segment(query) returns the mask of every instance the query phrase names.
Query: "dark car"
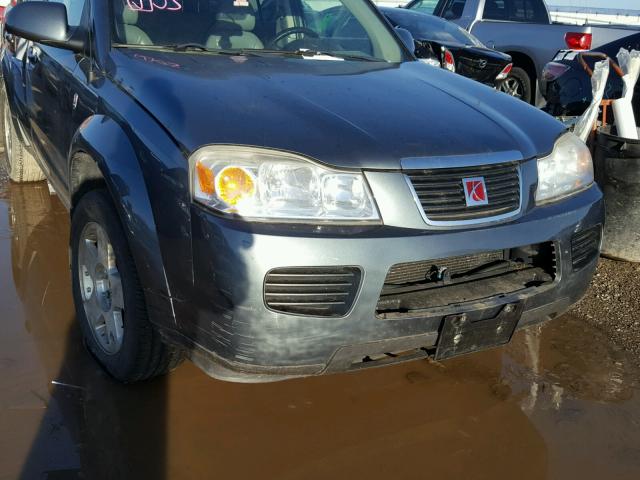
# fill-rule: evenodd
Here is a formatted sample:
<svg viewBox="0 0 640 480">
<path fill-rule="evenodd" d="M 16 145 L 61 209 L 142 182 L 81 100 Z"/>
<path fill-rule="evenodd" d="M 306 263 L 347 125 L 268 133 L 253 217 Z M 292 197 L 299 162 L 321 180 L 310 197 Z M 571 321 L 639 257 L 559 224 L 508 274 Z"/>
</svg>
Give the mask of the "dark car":
<svg viewBox="0 0 640 480">
<path fill-rule="evenodd" d="M 512 69 L 511 56 L 486 47 L 470 33 L 455 24 L 441 18 L 416 11 L 398 8 L 389 8 L 385 7 L 380 9 L 394 27 L 400 27 L 409 31 L 413 35 L 416 45 L 415 56 L 433 65 L 438 66 L 488 85 L 497 87 L 515 97 L 518 92 L 509 90 L 515 85 L 503 83 Z"/>
<path fill-rule="evenodd" d="M 547 102 L 543 109 L 548 113 L 555 116 L 581 116 L 593 99 L 590 75 L 580 61 L 579 52 L 571 51 L 560 51 L 554 60 L 545 66 L 542 74 L 541 91 Z M 640 50 L 640 32 L 603 46 L 589 53 L 603 53 L 617 63 L 617 55 L 621 48 L 629 50 Z M 604 99 L 616 99 L 622 96 L 622 78 L 611 68 L 605 91 Z M 637 82 L 633 100 L 633 106 L 636 118 L 640 118 L 640 82 Z M 603 59 L 584 55 L 583 60 L 589 68 L 593 69 L 594 63 Z"/>
<path fill-rule="evenodd" d="M 545 0 L 437 0 L 412 0 L 404 8 L 430 13 L 453 22 L 471 33 L 487 46 L 511 55 L 514 65 L 509 77 L 509 90 L 524 101 L 539 105 L 538 91 L 542 68 L 560 49 L 567 48 L 574 50 L 588 50 L 636 32 L 633 27 L 612 25 L 575 25 L 553 22 Z"/>
<path fill-rule="evenodd" d="M 430 356 L 441 359 L 507 343 L 515 330 L 559 315 L 584 294 L 598 259 L 603 211 L 602 194 L 594 183 L 591 157 L 585 145 L 556 120 L 534 108 L 470 80 L 417 62 L 378 10 L 366 0 L 221 0 L 217 1 L 81 0 L 65 5 L 52 2 L 24 2 L 13 8 L 5 19 L 8 36 L 2 58 L 6 157 L 9 176 L 15 182 L 47 179 L 71 214 L 70 259 L 77 317 L 90 351 L 115 378 L 130 383 L 170 371 L 185 354 L 214 377 L 238 381 L 265 381 L 359 369 Z"/>
</svg>

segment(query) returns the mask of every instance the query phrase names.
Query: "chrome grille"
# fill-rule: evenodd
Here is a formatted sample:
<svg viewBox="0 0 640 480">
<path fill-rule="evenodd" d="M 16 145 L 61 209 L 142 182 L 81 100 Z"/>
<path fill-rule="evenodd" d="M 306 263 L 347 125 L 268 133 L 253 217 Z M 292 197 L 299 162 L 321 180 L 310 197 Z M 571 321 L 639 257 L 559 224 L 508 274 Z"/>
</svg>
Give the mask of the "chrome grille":
<svg viewBox="0 0 640 480">
<path fill-rule="evenodd" d="M 270 271 L 265 277 L 264 290 L 265 303 L 272 310 L 290 314 L 335 317 L 345 316 L 351 308 L 360 284 L 361 270 L 357 267 L 344 267 L 296 267 L 278 268 Z"/>
<path fill-rule="evenodd" d="M 415 170 L 408 171 L 407 175 L 428 220 L 432 222 L 451 222 L 488 219 L 488 218 L 517 213 L 520 208 L 521 197 L 520 186 L 520 175 L 518 164 L 514 162 L 470 167 Z M 488 204 L 468 207 L 466 203 L 462 178 L 483 177 L 485 182 Z"/>
</svg>

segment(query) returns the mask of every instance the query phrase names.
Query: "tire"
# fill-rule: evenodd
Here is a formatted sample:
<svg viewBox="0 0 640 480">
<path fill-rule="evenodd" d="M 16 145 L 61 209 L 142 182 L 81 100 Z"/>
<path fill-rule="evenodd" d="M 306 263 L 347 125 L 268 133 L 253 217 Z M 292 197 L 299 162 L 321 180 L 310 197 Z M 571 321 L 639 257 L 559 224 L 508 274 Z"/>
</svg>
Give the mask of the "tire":
<svg viewBox="0 0 640 480">
<path fill-rule="evenodd" d="M 527 72 L 523 69 L 519 67 L 514 67 L 507 78 L 500 85 L 499 90 L 509 95 L 531 104 L 533 100 L 532 89 L 532 81 Z"/>
<path fill-rule="evenodd" d="M 16 131 L 12 117 L 10 106 L 4 93 L 2 102 L 3 118 L 3 133 L 5 153 L 2 156 L 5 169 L 9 177 L 13 182 L 18 183 L 35 182 L 45 180 L 44 174 L 37 163 L 34 157 L 27 151 L 21 138 Z"/>
<path fill-rule="evenodd" d="M 125 234 L 114 206 L 109 195 L 104 189 L 90 191 L 83 196 L 74 211 L 71 224 L 72 287 L 77 316 L 88 349 L 109 374 L 122 383 L 131 383 L 146 380 L 166 373 L 178 366 L 184 357 L 181 349 L 164 343 L 160 335 L 149 320 L 143 292 Z"/>
</svg>

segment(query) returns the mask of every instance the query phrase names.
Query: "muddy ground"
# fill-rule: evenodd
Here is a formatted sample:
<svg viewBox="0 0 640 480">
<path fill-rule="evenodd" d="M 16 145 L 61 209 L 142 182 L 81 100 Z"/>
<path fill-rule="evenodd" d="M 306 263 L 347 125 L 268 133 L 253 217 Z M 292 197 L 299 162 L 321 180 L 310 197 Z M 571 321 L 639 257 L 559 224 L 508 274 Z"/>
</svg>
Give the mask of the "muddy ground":
<svg viewBox="0 0 640 480">
<path fill-rule="evenodd" d="M 11 185 L 0 172 L 0 480 L 27 479 L 247 479 L 461 479 L 640 479 L 640 373 L 637 343 L 638 267 L 604 260 L 589 294 L 575 310 L 545 325 L 518 332 L 508 346 L 440 363 L 419 361 L 362 372 L 259 385 L 231 384 L 211 379 L 188 362 L 166 377 L 130 387 L 115 383 L 96 364 L 82 344 L 71 299 L 67 249 L 69 229 L 68 214 L 44 184 Z"/>
<path fill-rule="evenodd" d="M 602 258 L 590 289 L 582 301 L 574 307 L 573 312 L 577 315 L 604 332 L 610 338 L 612 342 L 630 352 L 636 363 L 640 366 L 640 264 L 629 263 Z"/>
</svg>

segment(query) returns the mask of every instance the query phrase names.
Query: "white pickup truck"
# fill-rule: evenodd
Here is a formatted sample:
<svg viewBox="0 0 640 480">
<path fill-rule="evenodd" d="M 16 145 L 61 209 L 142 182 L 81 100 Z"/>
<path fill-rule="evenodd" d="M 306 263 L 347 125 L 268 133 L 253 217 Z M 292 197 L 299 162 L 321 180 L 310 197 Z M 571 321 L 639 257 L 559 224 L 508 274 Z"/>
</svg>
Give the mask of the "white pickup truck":
<svg viewBox="0 0 640 480">
<path fill-rule="evenodd" d="M 512 55 L 514 66 L 511 75 L 502 85 L 502 90 L 527 102 L 539 104 L 544 102 L 538 88 L 538 80 L 546 63 L 552 60 L 558 51 L 562 49 L 587 50 L 595 48 L 639 31 L 638 27 L 590 25 L 577 26 L 552 22 L 544 0 L 412 0 L 405 8 L 439 16 L 456 23 L 470 32 L 487 46 Z"/>
</svg>

